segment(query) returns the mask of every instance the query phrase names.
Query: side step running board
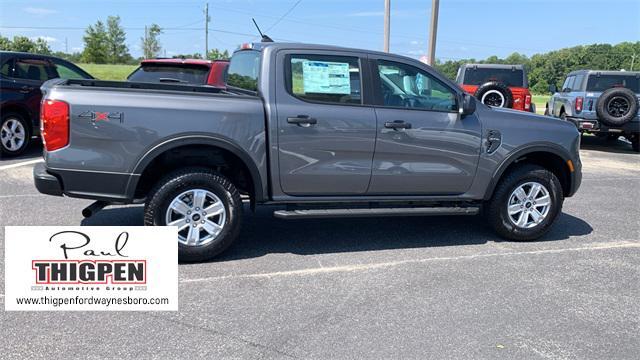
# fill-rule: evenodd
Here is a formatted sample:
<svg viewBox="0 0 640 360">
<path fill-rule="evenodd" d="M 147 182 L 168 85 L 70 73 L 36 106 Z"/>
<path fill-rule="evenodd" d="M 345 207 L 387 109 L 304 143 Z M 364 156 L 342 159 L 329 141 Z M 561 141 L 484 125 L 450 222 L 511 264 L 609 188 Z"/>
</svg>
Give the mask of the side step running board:
<svg viewBox="0 0 640 360">
<path fill-rule="evenodd" d="M 280 210 L 274 211 L 275 218 L 288 219 L 311 218 L 342 217 L 371 217 L 394 216 L 420 216 L 443 215 L 476 215 L 480 212 L 480 207 L 416 207 L 412 208 L 374 208 L 370 209 L 366 208 L 342 209 L 319 209 L 297 210 Z"/>
</svg>

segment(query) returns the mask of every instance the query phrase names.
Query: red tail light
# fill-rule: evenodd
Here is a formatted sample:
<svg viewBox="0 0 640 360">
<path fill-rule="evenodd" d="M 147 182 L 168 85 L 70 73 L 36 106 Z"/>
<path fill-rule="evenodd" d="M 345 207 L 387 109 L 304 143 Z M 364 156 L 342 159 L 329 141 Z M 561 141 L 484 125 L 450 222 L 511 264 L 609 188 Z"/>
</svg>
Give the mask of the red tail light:
<svg viewBox="0 0 640 360">
<path fill-rule="evenodd" d="M 583 110 L 583 97 L 577 97 L 575 103 L 575 110 L 577 114 Z"/>
<path fill-rule="evenodd" d="M 524 108 L 525 110 L 529 110 L 530 109 L 531 101 L 531 95 L 526 95 L 525 98 Z"/>
<path fill-rule="evenodd" d="M 41 107 L 40 117 L 41 127 L 41 133 L 44 146 L 47 151 L 54 151 L 68 145 L 69 141 L 69 106 L 66 102 L 57 100 L 43 100 Z"/>
</svg>

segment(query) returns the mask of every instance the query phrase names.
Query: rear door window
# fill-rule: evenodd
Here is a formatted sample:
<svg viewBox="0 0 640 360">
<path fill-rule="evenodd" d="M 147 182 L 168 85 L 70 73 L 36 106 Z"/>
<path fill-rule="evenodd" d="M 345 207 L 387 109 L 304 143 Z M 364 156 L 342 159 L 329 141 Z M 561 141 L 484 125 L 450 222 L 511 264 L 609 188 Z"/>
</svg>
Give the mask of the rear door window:
<svg viewBox="0 0 640 360">
<path fill-rule="evenodd" d="M 362 103 L 360 62 L 358 57 L 325 55 L 308 55 L 289 55 L 288 70 L 286 71 L 288 90 L 294 96 L 304 100 L 331 103 L 358 104 Z"/>
<path fill-rule="evenodd" d="M 49 62 L 45 60 L 35 59 L 16 59 L 15 66 L 13 76 L 14 78 L 30 80 L 37 81 L 46 81 L 57 76 L 51 72 L 51 68 Z"/>
<path fill-rule="evenodd" d="M 494 81 L 502 83 L 509 87 L 524 87 L 524 71 L 520 69 L 510 69 L 490 68 L 470 67 L 466 69 L 465 68 L 463 85 L 481 85 L 487 82 L 492 82 Z"/>
<path fill-rule="evenodd" d="M 640 93 L 640 77 L 634 74 L 624 75 L 626 74 L 614 75 L 602 75 L 592 74 L 594 75 L 589 75 L 587 85 L 587 91 L 601 92 L 614 87 L 622 87 L 630 89 L 636 93 Z"/>
<path fill-rule="evenodd" d="M 168 83 L 182 83 L 187 84 L 202 85 L 206 84 L 209 71 L 208 67 L 203 65 L 167 64 L 144 64 L 131 74 L 128 78 L 129 81 L 137 82 Z"/>
</svg>

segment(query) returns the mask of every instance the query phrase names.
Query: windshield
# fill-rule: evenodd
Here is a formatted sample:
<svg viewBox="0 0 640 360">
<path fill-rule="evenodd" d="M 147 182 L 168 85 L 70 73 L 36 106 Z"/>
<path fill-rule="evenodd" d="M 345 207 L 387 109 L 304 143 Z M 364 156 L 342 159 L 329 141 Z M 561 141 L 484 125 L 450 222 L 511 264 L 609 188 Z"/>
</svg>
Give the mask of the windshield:
<svg viewBox="0 0 640 360">
<path fill-rule="evenodd" d="M 468 85 L 481 85 L 487 82 L 497 81 L 504 84 L 509 87 L 523 87 L 524 79 L 524 74 L 523 70 L 513 69 L 482 68 L 481 68 L 468 67 L 465 71 L 463 84 Z"/>
<path fill-rule="evenodd" d="M 206 84 L 209 71 L 208 66 L 178 64 L 174 65 L 160 64 L 144 64 L 130 75 L 128 79 L 129 81 L 138 82 L 152 82 L 156 83 L 160 82 L 165 83 L 180 83 L 201 85 Z"/>
<path fill-rule="evenodd" d="M 587 91 L 601 92 L 613 87 L 622 87 L 627 88 L 636 93 L 640 93 L 640 76 L 633 74 L 607 75 L 599 75 L 595 74 L 589 76 L 587 86 Z"/>
</svg>

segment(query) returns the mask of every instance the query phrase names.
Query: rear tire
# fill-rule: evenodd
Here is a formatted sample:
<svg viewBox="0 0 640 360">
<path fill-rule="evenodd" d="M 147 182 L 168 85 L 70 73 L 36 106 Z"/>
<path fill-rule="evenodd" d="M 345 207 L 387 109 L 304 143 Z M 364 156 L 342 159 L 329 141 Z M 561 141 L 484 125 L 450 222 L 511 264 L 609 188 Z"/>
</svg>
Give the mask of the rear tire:
<svg viewBox="0 0 640 360">
<path fill-rule="evenodd" d="M 187 168 L 170 174 L 163 179 L 150 191 L 144 211 L 144 224 L 148 226 L 155 225 L 164 226 L 173 221 L 179 225 L 178 237 L 179 261 L 184 262 L 196 262 L 210 260 L 228 248 L 237 238 L 240 228 L 243 211 L 242 202 L 238 190 L 228 179 L 206 168 Z"/>
<path fill-rule="evenodd" d="M 31 125 L 21 114 L 10 112 L 3 115 L 0 124 L 0 152 L 5 155 L 10 156 L 17 156 L 23 153 L 27 149 L 31 142 L 31 138 L 32 132 Z"/>
<path fill-rule="evenodd" d="M 521 241 L 528 241 L 537 239 L 545 234 L 551 227 L 561 211 L 564 198 L 561 185 L 557 177 L 551 172 L 546 169 L 536 165 L 525 164 L 516 168 L 504 176 L 501 180 L 487 206 L 486 214 L 491 225 L 499 236 L 510 240 Z"/>
</svg>

